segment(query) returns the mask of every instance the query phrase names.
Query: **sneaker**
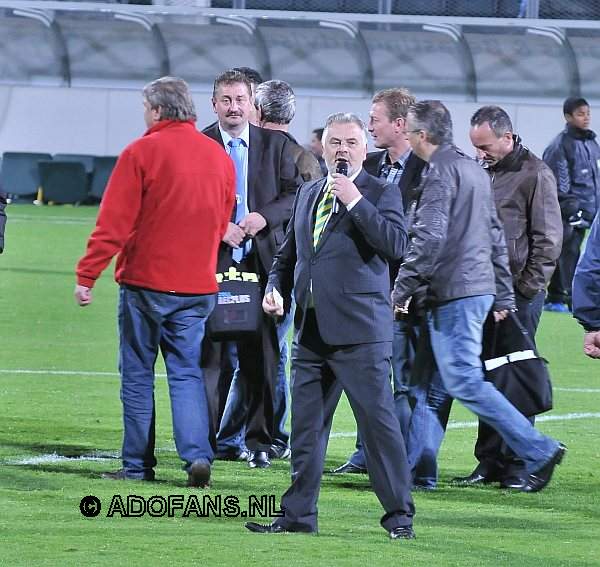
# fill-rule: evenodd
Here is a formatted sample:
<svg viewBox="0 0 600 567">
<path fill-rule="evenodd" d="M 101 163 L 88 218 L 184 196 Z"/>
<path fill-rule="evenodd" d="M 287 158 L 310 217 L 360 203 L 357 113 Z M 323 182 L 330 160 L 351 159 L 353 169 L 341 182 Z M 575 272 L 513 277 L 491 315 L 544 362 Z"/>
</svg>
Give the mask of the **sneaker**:
<svg viewBox="0 0 600 567">
<path fill-rule="evenodd" d="M 570 313 L 570 309 L 569 308 L 566 304 L 562 303 L 557 303 L 549 302 L 544 305 L 544 311 L 552 312 L 565 313 Z"/>
<path fill-rule="evenodd" d="M 289 447 L 285 446 L 275 445 L 271 445 L 269 450 L 268 455 L 270 459 L 288 459 L 291 455 L 291 451 Z"/>
</svg>

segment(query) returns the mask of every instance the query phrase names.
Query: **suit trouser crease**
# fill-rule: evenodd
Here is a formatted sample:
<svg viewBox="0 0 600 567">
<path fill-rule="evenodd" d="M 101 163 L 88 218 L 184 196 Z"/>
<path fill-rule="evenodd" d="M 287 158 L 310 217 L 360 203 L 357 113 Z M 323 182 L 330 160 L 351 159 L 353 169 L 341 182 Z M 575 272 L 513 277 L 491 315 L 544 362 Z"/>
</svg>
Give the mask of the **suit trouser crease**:
<svg viewBox="0 0 600 567">
<path fill-rule="evenodd" d="M 398 422 L 393 410 L 393 399 L 389 379 L 390 342 L 355 345 L 347 347 L 331 347 L 310 335 L 310 322 L 306 322 L 301 342 L 295 341 L 293 348 L 292 391 L 292 484 L 281 499 L 286 517 L 277 521 L 290 529 L 317 530 L 317 502 L 331 422 L 342 391 L 347 395 L 364 442 L 371 484 L 386 513 L 382 519 L 382 525 L 388 530 L 398 526 L 412 525 L 414 507 L 410 493 L 411 483 L 405 449 Z"/>
</svg>

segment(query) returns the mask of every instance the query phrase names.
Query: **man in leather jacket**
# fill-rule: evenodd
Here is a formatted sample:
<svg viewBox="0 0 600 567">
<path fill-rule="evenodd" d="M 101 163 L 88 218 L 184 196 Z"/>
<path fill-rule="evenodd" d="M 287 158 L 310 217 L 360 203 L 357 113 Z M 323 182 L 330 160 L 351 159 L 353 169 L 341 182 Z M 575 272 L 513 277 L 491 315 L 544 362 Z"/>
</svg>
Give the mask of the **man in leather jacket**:
<svg viewBox="0 0 600 567">
<path fill-rule="evenodd" d="M 492 307 L 497 320 L 504 318 L 515 306 L 504 235 L 495 210 L 489 176 L 473 161 L 452 145 L 452 122 L 447 108 L 440 101 L 422 101 L 412 107 L 407 116 L 407 135 L 414 152 L 429 164 L 422 178 L 422 191 L 415 219 L 409 233 L 410 241 L 394 287 L 393 302 L 400 309 L 406 309 L 410 299 L 424 281 L 427 285 L 427 321 L 433 354 L 444 386 L 450 395 L 461 402 L 500 434 L 505 442 L 525 462 L 526 472 L 521 491 L 534 492 L 541 490 L 549 483 L 555 467 L 567 452 L 565 446 L 542 434 L 489 382 L 485 382 L 480 358 L 483 323 Z"/>
<path fill-rule="evenodd" d="M 499 106 L 484 106 L 475 112 L 471 120 L 470 137 L 491 178 L 494 199 L 498 215 L 503 227 L 507 245 L 509 266 L 512 277 L 518 318 L 533 340 L 544 304 L 545 289 L 551 277 L 561 251 L 562 235 L 562 223 L 555 178 L 548 166 L 521 143 L 520 138 L 514 134 L 510 116 Z M 503 443 L 501 437 L 484 423 L 480 422 L 475 454 L 479 464 L 469 476 L 454 478 L 455 482 L 470 486 L 497 481 L 505 488 L 519 488 L 522 483 L 522 464 Z"/>
</svg>

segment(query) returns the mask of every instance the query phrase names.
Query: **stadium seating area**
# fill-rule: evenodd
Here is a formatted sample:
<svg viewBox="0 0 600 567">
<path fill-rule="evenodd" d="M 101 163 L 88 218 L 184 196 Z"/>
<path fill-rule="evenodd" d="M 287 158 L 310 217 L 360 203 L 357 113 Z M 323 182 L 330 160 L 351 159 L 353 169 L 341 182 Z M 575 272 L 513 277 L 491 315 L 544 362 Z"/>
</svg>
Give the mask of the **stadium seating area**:
<svg viewBox="0 0 600 567">
<path fill-rule="evenodd" d="M 419 0 L 391 0 L 391 14 L 408 15 L 416 15 L 513 18 L 519 16 L 520 0 L 456 0 L 430 0 L 426 2 Z M 245 0 L 245 9 L 313 11 L 352 13 L 379 13 L 381 3 L 373 0 Z M 539 17 L 550 19 L 600 19 L 600 2 L 585 0 L 539 0 Z M 235 0 L 212 0 L 212 6 L 218 8 L 235 8 Z"/>
<path fill-rule="evenodd" d="M 0 187 L 13 200 L 29 201 L 36 199 L 49 203 L 66 204 L 96 203 L 100 202 L 117 157 L 70 154 L 57 154 L 53 156 L 48 153 L 4 152 L 0 166 Z"/>
</svg>

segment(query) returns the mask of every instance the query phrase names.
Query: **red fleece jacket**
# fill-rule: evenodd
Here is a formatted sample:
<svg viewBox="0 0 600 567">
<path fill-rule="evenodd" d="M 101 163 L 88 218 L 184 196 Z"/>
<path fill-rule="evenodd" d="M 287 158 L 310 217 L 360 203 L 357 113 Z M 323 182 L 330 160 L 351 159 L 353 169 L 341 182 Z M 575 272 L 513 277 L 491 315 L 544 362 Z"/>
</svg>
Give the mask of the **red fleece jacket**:
<svg viewBox="0 0 600 567">
<path fill-rule="evenodd" d="M 214 293 L 218 290 L 215 276 L 218 247 L 230 220 L 235 198 L 235 171 L 231 160 L 219 144 L 196 130 L 194 123 L 164 120 L 155 125 L 123 151 L 115 167 L 102 200 L 95 228 L 89 239 L 86 253 L 77 266 L 77 280 L 80 285 L 91 287 L 115 254 L 119 254 L 116 265 L 115 278 L 117 282 L 165 292 L 200 294 Z"/>
</svg>

